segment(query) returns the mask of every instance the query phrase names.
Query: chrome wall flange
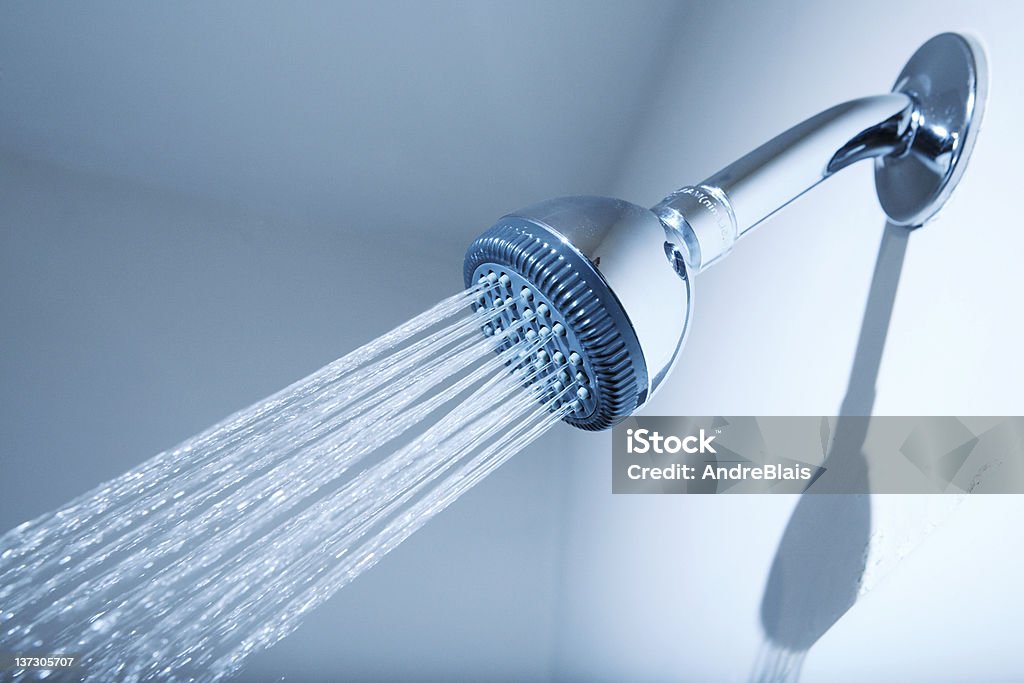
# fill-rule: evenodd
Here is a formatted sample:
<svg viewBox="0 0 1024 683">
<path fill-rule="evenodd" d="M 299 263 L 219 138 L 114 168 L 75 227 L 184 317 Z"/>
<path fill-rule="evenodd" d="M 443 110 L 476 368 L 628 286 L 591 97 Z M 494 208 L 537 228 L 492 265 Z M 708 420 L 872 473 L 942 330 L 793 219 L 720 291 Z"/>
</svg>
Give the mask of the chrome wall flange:
<svg viewBox="0 0 1024 683">
<path fill-rule="evenodd" d="M 892 223 L 908 227 L 919 227 L 935 216 L 949 198 L 962 177 L 975 144 L 982 119 L 987 93 L 987 67 L 983 50 L 974 39 L 955 33 L 943 33 L 932 38 L 918 49 L 903 68 L 891 91 L 908 95 L 914 103 L 913 135 L 908 149 L 901 154 L 877 157 L 875 161 L 876 191 L 882 207 Z"/>
</svg>

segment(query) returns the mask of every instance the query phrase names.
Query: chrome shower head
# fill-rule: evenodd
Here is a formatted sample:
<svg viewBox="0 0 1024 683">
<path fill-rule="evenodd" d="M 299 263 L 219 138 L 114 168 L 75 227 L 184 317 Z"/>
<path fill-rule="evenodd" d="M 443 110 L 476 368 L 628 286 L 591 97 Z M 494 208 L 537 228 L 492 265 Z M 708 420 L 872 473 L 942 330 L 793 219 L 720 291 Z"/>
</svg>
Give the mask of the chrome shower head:
<svg viewBox="0 0 1024 683">
<path fill-rule="evenodd" d="M 522 342 L 529 335 L 543 345 L 541 358 L 551 359 L 552 382 L 577 382 L 576 407 L 565 420 L 581 428 L 595 430 L 609 428 L 641 406 L 666 376 L 684 340 L 691 309 L 690 283 L 685 264 L 677 262 L 678 272 L 665 263 L 665 230 L 653 212 L 621 200 L 599 197 L 570 197 L 547 201 L 508 215 L 476 239 L 467 251 L 463 270 L 467 286 L 489 282 L 477 310 L 491 311 L 486 324 L 506 329 L 519 319 L 524 329 L 503 342 L 507 346 Z"/>
<path fill-rule="evenodd" d="M 949 32 L 930 39 L 910 58 L 890 94 L 858 99 L 833 107 L 790 129 L 696 186 L 682 187 L 650 210 L 621 200 L 599 197 L 570 197 L 547 201 L 505 216 L 471 244 L 464 261 L 465 285 L 482 287 L 476 310 L 484 315 L 483 331 L 506 330 L 501 347 L 526 344 L 545 370 L 537 377 L 549 385 L 546 396 L 560 396 L 569 382 L 577 385 L 565 421 L 593 431 L 613 426 L 647 402 L 671 370 L 686 337 L 693 305 L 692 276 L 727 255 L 736 241 L 770 215 L 832 174 L 859 160 L 874 158 L 877 195 L 891 224 L 917 228 L 938 213 L 961 178 L 976 139 L 986 95 L 984 52 L 975 41 Z"/>
</svg>

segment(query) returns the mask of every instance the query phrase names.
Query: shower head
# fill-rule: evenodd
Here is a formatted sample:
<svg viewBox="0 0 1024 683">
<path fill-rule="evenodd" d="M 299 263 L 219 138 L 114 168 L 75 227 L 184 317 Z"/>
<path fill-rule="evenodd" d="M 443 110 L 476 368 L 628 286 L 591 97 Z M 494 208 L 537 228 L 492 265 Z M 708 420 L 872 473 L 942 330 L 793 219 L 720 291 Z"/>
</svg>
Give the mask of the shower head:
<svg viewBox="0 0 1024 683">
<path fill-rule="evenodd" d="M 986 95 L 987 77 L 983 51 L 973 39 L 947 32 L 924 43 L 908 61 L 889 94 L 853 100 L 824 111 L 776 137 L 698 185 L 680 188 L 650 210 L 618 199 L 591 196 L 554 199 L 508 214 L 476 239 L 468 249 L 464 264 L 465 285 L 480 287 L 476 308 L 485 334 L 504 331 L 499 343 L 504 350 L 519 344 L 523 355 L 517 369 L 533 362 L 539 369 L 529 381 L 539 380 L 556 408 L 570 402 L 564 420 L 589 431 L 609 428 L 646 403 L 668 375 L 685 340 L 693 306 L 692 277 L 728 254 L 735 242 L 770 215 L 829 176 L 859 160 L 874 159 L 877 195 L 890 223 L 916 229 L 937 214 L 961 178 L 978 133 Z M 576 391 L 562 400 L 570 383 Z"/>
<path fill-rule="evenodd" d="M 507 328 L 520 319 L 525 321 L 524 337 L 533 331 L 543 345 L 542 359 L 551 359 L 554 381 L 577 383 L 576 408 L 564 419 L 577 427 L 595 430 L 610 427 L 644 403 L 669 370 L 685 336 L 691 308 L 690 286 L 685 264 L 678 262 L 676 272 L 665 262 L 665 230 L 654 212 L 621 200 L 599 197 L 570 197 L 547 201 L 508 215 L 475 240 L 465 256 L 464 273 L 468 287 L 476 283 L 485 286 L 477 310 L 489 311 L 488 324 Z M 503 342 L 508 346 L 522 341 L 517 335 Z"/>
</svg>

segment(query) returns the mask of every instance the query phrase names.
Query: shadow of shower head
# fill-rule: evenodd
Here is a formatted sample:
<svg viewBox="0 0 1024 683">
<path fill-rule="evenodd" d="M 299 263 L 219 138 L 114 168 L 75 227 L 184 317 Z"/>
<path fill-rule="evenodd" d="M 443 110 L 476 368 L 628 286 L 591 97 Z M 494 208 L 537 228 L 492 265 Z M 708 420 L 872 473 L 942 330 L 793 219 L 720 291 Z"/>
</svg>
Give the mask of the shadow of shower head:
<svg viewBox="0 0 1024 683">
<path fill-rule="evenodd" d="M 531 342 L 530 351 L 546 362 L 543 380 L 557 389 L 574 384 L 565 421 L 589 431 L 610 428 L 650 400 L 671 369 L 686 338 L 693 306 L 692 277 L 727 255 L 739 238 L 811 187 L 858 160 L 874 159 L 877 196 L 891 224 L 915 229 L 936 215 L 959 182 L 977 137 L 987 92 L 987 74 L 983 51 L 976 41 L 958 34 L 944 32 L 923 44 L 905 65 L 891 93 L 849 101 L 829 109 L 788 130 L 697 185 L 680 188 L 650 210 L 618 199 L 588 196 L 553 199 L 506 215 L 471 244 L 464 259 L 465 286 L 481 288 L 476 310 L 485 314 L 484 333 L 515 328 L 501 343 L 505 347 Z"/>
</svg>

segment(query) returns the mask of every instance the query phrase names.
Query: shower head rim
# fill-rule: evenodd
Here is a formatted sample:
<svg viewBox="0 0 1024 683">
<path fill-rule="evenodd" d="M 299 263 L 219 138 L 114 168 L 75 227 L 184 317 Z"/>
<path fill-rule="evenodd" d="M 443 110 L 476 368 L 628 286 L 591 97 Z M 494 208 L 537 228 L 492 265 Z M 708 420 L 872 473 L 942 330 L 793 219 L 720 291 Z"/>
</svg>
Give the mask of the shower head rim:
<svg viewBox="0 0 1024 683">
<path fill-rule="evenodd" d="M 647 398 L 649 382 L 646 360 L 626 309 L 595 264 L 562 232 L 527 211 L 508 213 L 476 239 L 467 250 L 464 266 L 464 277 L 468 287 L 475 280 L 478 269 L 493 264 L 512 271 L 525 280 L 556 310 L 579 341 L 581 353 L 590 371 L 600 400 L 592 414 L 580 416 L 569 413 L 564 419 L 569 424 L 587 430 L 605 430 L 631 414 Z M 551 252 L 557 252 L 557 259 L 550 260 Z"/>
</svg>

